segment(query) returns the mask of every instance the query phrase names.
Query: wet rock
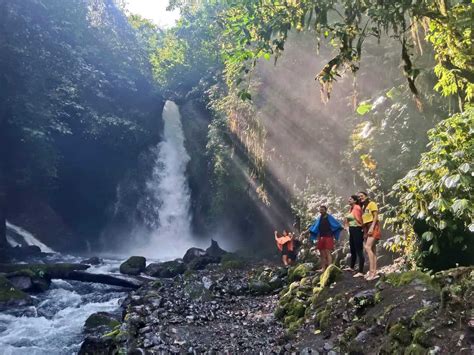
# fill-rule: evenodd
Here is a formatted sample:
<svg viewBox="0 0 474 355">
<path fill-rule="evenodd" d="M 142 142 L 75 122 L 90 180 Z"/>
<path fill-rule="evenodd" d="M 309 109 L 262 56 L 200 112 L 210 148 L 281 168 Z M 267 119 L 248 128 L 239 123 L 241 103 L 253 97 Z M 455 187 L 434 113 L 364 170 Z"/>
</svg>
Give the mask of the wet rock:
<svg viewBox="0 0 474 355">
<path fill-rule="evenodd" d="M 213 257 L 207 255 L 203 255 L 195 258 L 190 261 L 187 266 L 188 270 L 201 270 L 205 269 L 207 265 L 215 263 L 217 263 L 221 260 L 219 258 Z"/>
<path fill-rule="evenodd" d="M 206 254 L 210 256 L 219 258 L 227 254 L 228 252 L 224 251 L 226 250 L 221 249 L 217 242 L 213 240 L 211 240 L 211 246 L 205 250 Z"/>
<path fill-rule="evenodd" d="M 94 265 L 98 265 L 103 264 L 103 260 L 100 258 L 96 256 L 90 258 L 89 259 L 85 259 L 81 261 L 81 264 Z"/>
<path fill-rule="evenodd" d="M 120 323 L 115 315 L 105 312 L 100 312 L 92 314 L 88 317 L 84 325 L 84 331 L 87 333 L 97 333 L 99 332 L 104 333 L 112 331 L 116 327 L 120 325 Z"/>
<path fill-rule="evenodd" d="M 51 281 L 47 275 L 38 276 L 38 275 L 29 270 L 22 270 L 16 272 L 10 273 L 6 276 L 10 282 L 14 285 L 14 287 L 22 291 L 29 292 L 44 292 L 49 288 Z"/>
<path fill-rule="evenodd" d="M 263 295 L 268 294 L 273 290 L 271 286 L 267 283 L 263 281 L 259 280 L 256 280 L 249 283 L 249 291 L 251 294 L 258 295 Z"/>
<path fill-rule="evenodd" d="M 206 255 L 206 251 L 203 251 L 205 250 L 198 248 L 195 247 L 188 249 L 183 257 L 184 264 L 185 263 L 189 263 L 193 260 L 197 258 L 202 257 Z"/>
<path fill-rule="evenodd" d="M 184 273 L 186 270 L 186 265 L 179 260 L 170 261 L 161 263 L 153 263 L 147 266 L 145 270 L 146 274 L 154 277 L 167 278 L 171 278 Z"/>
<path fill-rule="evenodd" d="M 117 353 L 118 348 L 113 338 L 109 337 L 103 337 L 105 338 L 91 336 L 87 336 L 82 344 L 78 353 L 78 355 L 84 355 L 113 354 Z"/>
<path fill-rule="evenodd" d="M 0 276 L 0 312 L 14 307 L 20 307 L 32 304 L 32 300 L 27 294 L 22 291 L 17 289 L 13 285 L 8 279 L 3 276 Z"/>
<path fill-rule="evenodd" d="M 82 264 L 60 263 L 56 263 L 54 264 L 0 264 L 0 272 L 6 273 L 10 273 L 27 270 L 31 272 L 40 277 L 48 277 L 52 279 L 58 278 L 62 278 L 62 276 L 66 275 L 70 272 L 80 270 L 86 270 L 91 266 Z"/>
<path fill-rule="evenodd" d="M 145 270 L 146 266 L 146 260 L 144 257 L 138 256 L 132 256 L 127 260 L 120 265 L 120 272 L 124 274 L 133 275 L 138 275 Z"/>
</svg>

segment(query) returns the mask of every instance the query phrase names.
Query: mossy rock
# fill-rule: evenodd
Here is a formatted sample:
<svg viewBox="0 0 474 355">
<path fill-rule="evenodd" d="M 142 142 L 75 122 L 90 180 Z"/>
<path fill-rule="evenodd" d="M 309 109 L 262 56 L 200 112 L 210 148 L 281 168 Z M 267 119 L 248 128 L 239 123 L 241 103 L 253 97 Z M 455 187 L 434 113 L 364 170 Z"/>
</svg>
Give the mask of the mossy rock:
<svg viewBox="0 0 474 355">
<path fill-rule="evenodd" d="M 286 308 L 281 306 L 278 306 L 275 310 L 274 314 L 275 318 L 279 320 L 283 319 L 286 315 Z"/>
<path fill-rule="evenodd" d="M 232 253 L 228 253 L 221 256 L 220 265 L 221 270 L 239 269 L 243 269 L 247 264 L 245 258 L 236 254 Z"/>
<path fill-rule="evenodd" d="M 20 290 L 16 289 L 10 282 L 10 281 L 3 276 L 0 276 L 0 310 L 4 310 L 13 307 L 18 307 L 27 305 L 32 303 L 31 298 L 25 293 Z"/>
<path fill-rule="evenodd" d="M 262 281 L 258 280 L 254 280 L 249 283 L 249 291 L 251 294 L 258 295 L 264 295 L 269 294 L 274 290 L 270 285 L 269 283 Z"/>
<path fill-rule="evenodd" d="M 412 336 L 409 330 L 403 325 L 399 323 L 395 323 L 389 330 L 389 334 L 392 339 L 395 340 L 404 345 L 406 345 L 410 344 L 412 340 Z"/>
<path fill-rule="evenodd" d="M 420 345 L 424 347 L 428 347 L 432 346 L 431 338 L 424 328 L 417 328 L 413 333 L 413 342 Z"/>
<path fill-rule="evenodd" d="M 286 307 L 287 310 L 286 313 L 291 316 L 296 316 L 294 317 L 300 318 L 304 316 L 306 308 L 306 305 L 301 301 L 297 299 L 294 299 L 293 301 L 289 303 Z"/>
<path fill-rule="evenodd" d="M 418 270 L 410 270 L 410 271 L 399 273 L 393 273 L 389 274 L 384 277 L 384 281 L 395 287 L 399 287 L 410 284 L 416 280 L 430 287 L 435 289 L 439 289 L 439 288 L 431 276 Z"/>
<path fill-rule="evenodd" d="M 332 263 L 324 272 L 321 276 L 320 279 L 320 287 L 324 288 L 341 279 L 342 275 L 343 274 L 341 269 Z"/>
<path fill-rule="evenodd" d="M 320 328 L 323 330 L 327 329 L 329 327 L 329 323 L 331 312 L 329 309 L 325 309 L 317 313 L 316 318 Z"/>
<path fill-rule="evenodd" d="M 183 274 L 186 270 L 186 265 L 179 260 L 174 260 L 160 263 L 153 263 L 147 266 L 145 270 L 146 274 L 154 277 L 167 278 L 172 278 L 178 275 Z"/>
<path fill-rule="evenodd" d="M 422 346 L 418 344 L 412 344 L 405 348 L 403 355 L 424 355 L 428 354 L 428 350 L 426 349 Z"/>
<path fill-rule="evenodd" d="M 436 308 L 433 306 L 427 306 L 417 310 L 411 319 L 412 326 L 421 326 L 425 324 L 427 318 L 429 318 L 433 315 L 434 317 L 434 312 L 436 312 Z"/>
<path fill-rule="evenodd" d="M 289 282 L 298 281 L 306 277 L 312 273 L 314 268 L 314 264 L 312 263 L 303 263 L 289 269 L 288 274 L 288 278 Z"/>
<path fill-rule="evenodd" d="M 288 324 L 287 329 L 288 327 L 288 332 L 292 333 L 296 333 L 301 327 L 303 325 L 304 319 L 299 319 L 295 321 Z"/>
<path fill-rule="evenodd" d="M 146 260 L 144 257 L 140 256 L 132 256 L 120 265 L 120 273 L 131 275 L 138 275 L 142 272 L 145 271 L 146 265 Z"/>
<path fill-rule="evenodd" d="M 103 328 L 103 332 L 109 332 L 121 324 L 113 315 L 105 312 L 99 312 L 93 314 L 88 317 L 84 325 L 84 330 L 89 333 L 96 332 L 98 328 Z"/>
</svg>

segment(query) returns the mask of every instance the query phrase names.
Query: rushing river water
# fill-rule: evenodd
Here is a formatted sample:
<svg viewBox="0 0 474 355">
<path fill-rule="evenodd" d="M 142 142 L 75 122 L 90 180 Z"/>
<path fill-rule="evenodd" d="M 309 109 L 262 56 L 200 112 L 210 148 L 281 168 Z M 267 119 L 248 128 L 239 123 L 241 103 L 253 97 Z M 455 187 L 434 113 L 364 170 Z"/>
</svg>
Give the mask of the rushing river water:
<svg viewBox="0 0 474 355">
<path fill-rule="evenodd" d="M 103 285 L 73 281 L 53 280 L 49 290 L 33 296 L 34 300 L 34 306 L 14 309 L 8 312 L 0 313 L 0 355 L 19 354 L 40 355 L 73 354 L 77 353 L 84 338 L 82 332 L 85 321 L 91 314 L 98 312 L 119 312 L 119 301 L 125 296 L 128 289 Z M 104 264 L 92 267 L 87 271 L 101 273 L 118 273 L 119 261 L 115 260 L 104 260 Z M 50 261 L 79 262 L 79 259 L 72 257 L 65 257 L 57 254 L 52 256 Z"/>
</svg>

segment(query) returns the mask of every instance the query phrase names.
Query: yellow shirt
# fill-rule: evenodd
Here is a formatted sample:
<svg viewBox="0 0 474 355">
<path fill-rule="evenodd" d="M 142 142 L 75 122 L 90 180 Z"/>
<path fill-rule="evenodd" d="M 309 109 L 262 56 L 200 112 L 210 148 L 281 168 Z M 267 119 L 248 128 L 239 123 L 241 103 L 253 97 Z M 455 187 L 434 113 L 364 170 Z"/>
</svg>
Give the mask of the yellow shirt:
<svg viewBox="0 0 474 355">
<path fill-rule="evenodd" d="M 376 203 L 372 201 L 370 201 L 363 212 L 362 218 L 364 224 L 372 222 L 374 218 L 372 212 L 378 211 L 378 208 Z"/>
</svg>

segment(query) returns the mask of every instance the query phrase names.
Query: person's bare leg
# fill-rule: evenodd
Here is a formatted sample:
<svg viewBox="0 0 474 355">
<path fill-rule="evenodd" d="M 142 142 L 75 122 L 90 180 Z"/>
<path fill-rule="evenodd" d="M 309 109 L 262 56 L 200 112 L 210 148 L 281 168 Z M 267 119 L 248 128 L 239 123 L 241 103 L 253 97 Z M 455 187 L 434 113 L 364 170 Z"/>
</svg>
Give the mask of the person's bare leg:
<svg viewBox="0 0 474 355">
<path fill-rule="evenodd" d="M 332 263 L 332 259 L 331 250 L 329 249 L 326 250 L 327 256 L 327 267 Z"/>
<path fill-rule="evenodd" d="M 375 276 L 374 271 L 373 273 L 374 267 L 374 260 L 375 256 L 373 250 L 373 244 L 375 240 L 374 238 L 370 237 L 368 237 L 366 242 L 365 247 L 369 260 L 369 278 L 371 278 Z"/>
<path fill-rule="evenodd" d="M 373 266 L 373 275 L 375 276 L 377 273 L 377 254 L 376 247 L 377 241 L 375 238 L 374 241 L 372 245 L 372 249 L 374 257 Z"/>
<path fill-rule="evenodd" d="M 283 263 L 286 267 L 288 264 L 288 259 L 287 255 L 283 255 L 282 258 Z"/>
</svg>

